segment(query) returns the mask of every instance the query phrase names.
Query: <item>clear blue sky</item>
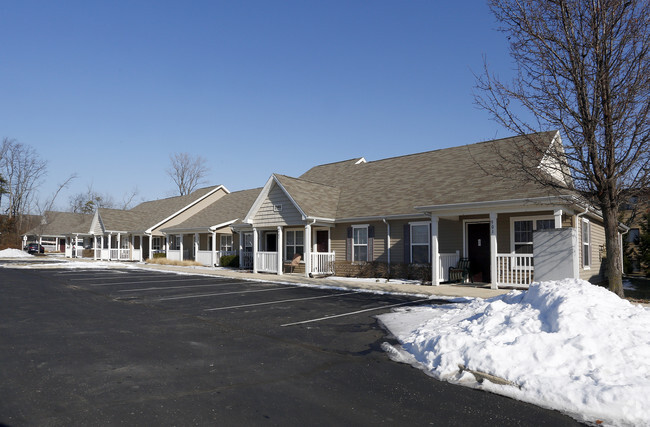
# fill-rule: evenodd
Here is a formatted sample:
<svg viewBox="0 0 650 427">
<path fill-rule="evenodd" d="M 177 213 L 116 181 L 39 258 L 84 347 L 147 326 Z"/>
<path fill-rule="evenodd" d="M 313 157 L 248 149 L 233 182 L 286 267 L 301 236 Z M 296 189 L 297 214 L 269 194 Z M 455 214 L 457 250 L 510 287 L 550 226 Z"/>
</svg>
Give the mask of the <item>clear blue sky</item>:
<svg viewBox="0 0 650 427">
<path fill-rule="evenodd" d="M 90 186 L 117 199 L 137 185 L 140 201 L 173 195 L 175 186 L 165 172 L 171 153 L 186 152 L 209 159 L 209 184 L 223 184 L 232 191 L 263 185 L 273 171 L 297 177 L 313 165 L 363 156 L 371 160 L 470 143 L 510 135 L 473 104 L 474 72 L 481 73 L 484 54 L 493 68 L 507 76 L 511 67 L 506 42 L 484 1 L 335 1 L 284 0 L 234 1 L 62 1 L 0 0 L 0 135 L 32 146 L 49 164 L 49 172 L 39 194 L 47 198 L 71 172 L 79 175 L 70 188 L 57 199 L 57 208 L 67 209 L 69 196 Z"/>
</svg>

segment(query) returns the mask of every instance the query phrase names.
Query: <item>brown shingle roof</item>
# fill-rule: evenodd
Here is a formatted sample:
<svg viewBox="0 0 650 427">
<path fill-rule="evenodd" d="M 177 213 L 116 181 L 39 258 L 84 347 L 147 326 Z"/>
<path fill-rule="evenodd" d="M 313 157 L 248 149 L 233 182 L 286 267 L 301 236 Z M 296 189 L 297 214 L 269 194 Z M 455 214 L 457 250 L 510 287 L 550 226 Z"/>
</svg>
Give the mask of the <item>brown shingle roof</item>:
<svg viewBox="0 0 650 427">
<path fill-rule="evenodd" d="M 93 216 L 94 215 L 68 212 L 46 211 L 42 223 L 28 232 L 27 235 L 54 236 L 63 236 L 67 234 L 80 233 L 88 233 Z"/>
<path fill-rule="evenodd" d="M 278 181 L 287 191 L 306 215 L 312 217 L 333 219 L 335 217 L 341 191 L 340 188 L 331 186 L 302 179 L 293 178 L 284 175 L 274 174 Z"/>
<path fill-rule="evenodd" d="M 185 221 L 170 228 L 162 229 L 166 232 L 175 230 L 204 229 L 231 221 L 243 219 L 260 193 L 261 188 L 256 188 L 247 190 L 233 192 L 225 195 Z"/>
<path fill-rule="evenodd" d="M 183 196 L 178 196 L 162 199 L 144 202 L 136 206 L 130 210 L 132 212 L 145 213 L 149 216 L 145 227 L 141 229 L 128 229 L 131 230 L 144 230 L 156 224 L 189 205 L 220 186 L 216 185 L 195 190 L 191 194 Z"/>
<path fill-rule="evenodd" d="M 484 171 L 503 163 L 501 155 L 510 155 L 514 145 L 534 147 L 525 137 L 514 137 L 497 140 L 362 163 L 351 160 L 314 167 L 302 175 L 299 179 L 339 188 L 340 192 L 335 218 L 339 219 L 388 215 L 403 215 L 416 213 L 415 206 L 437 205 L 528 198 L 548 195 L 549 191 L 534 182 L 522 182 L 518 180 L 498 178 Z M 538 146 L 548 147 L 557 132 L 545 132 L 537 135 L 541 143 L 535 145 L 536 156 L 540 161 L 544 153 Z M 287 191 L 301 194 L 309 189 L 308 183 L 300 186 L 298 181 L 294 181 L 295 187 Z M 333 200 L 322 200 L 330 206 L 317 206 L 322 212 L 333 208 Z M 536 167 L 532 161 L 529 167 Z"/>
</svg>

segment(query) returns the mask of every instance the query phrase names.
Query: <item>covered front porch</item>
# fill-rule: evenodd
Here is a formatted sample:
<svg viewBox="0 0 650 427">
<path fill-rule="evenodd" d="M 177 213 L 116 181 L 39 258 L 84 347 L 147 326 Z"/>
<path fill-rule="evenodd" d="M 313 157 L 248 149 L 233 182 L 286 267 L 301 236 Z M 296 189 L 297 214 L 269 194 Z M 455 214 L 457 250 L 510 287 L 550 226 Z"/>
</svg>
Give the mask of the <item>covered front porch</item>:
<svg viewBox="0 0 650 427">
<path fill-rule="evenodd" d="M 481 206 L 465 206 L 461 211 L 454 207 L 440 207 L 418 208 L 427 211 L 431 219 L 431 232 L 430 241 L 431 259 L 438 261 L 432 263 L 432 284 L 437 285 L 449 281 L 449 268 L 456 266 L 461 258 L 468 259 L 470 266 L 470 275 L 468 279 L 480 283 L 489 283 L 492 289 L 507 287 L 526 288 L 535 280 L 536 257 L 538 266 L 546 258 L 538 256 L 548 249 L 533 237 L 539 231 L 573 228 L 573 212 L 561 206 L 550 206 L 530 205 L 508 206 L 504 204 L 486 212 Z M 568 260 L 573 266 L 577 266 L 577 259 Z M 577 241 L 568 241 L 569 245 L 577 246 Z"/>
<path fill-rule="evenodd" d="M 208 233 L 202 232 L 189 232 L 167 233 L 166 248 L 167 259 L 178 261 L 190 260 L 195 261 L 205 266 L 221 266 L 221 257 L 226 256 L 236 256 L 238 253 L 234 246 L 235 243 L 233 234 L 228 231 L 221 230 L 221 232 L 213 231 Z"/>
<path fill-rule="evenodd" d="M 144 252 L 143 249 L 143 243 L 147 236 L 123 232 L 117 232 L 113 233 L 108 233 L 100 235 L 95 235 L 92 242 L 93 260 L 125 261 L 143 261 Z"/>
<path fill-rule="evenodd" d="M 334 274 L 335 258 L 335 253 L 331 250 L 330 229 L 328 225 L 311 223 L 303 226 L 254 227 L 251 232 L 243 232 L 242 242 L 244 242 L 243 253 L 250 254 L 251 269 L 255 273 L 260 272 L 271 273 L 281 275 L 286 272 L 295 273 L 299 272 L 309 277 Z"/>
</svg>

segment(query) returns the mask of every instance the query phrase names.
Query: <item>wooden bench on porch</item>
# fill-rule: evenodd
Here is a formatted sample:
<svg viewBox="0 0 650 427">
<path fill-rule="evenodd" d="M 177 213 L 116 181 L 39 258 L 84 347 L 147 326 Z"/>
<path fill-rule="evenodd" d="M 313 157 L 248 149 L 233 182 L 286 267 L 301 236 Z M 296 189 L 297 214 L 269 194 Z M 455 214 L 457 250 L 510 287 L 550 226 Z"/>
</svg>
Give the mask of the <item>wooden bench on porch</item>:
<svg viewBox="0 0 650 427">
<path fill-rule="evenodd" d="M 460 258 L 456 267 L 449 267 L 449 282 L 458 282 L 465 283 L 468 279 L 472 281 L 469 268 L 470 268 L 470 263 L 468 258 Z"/>
</svg>

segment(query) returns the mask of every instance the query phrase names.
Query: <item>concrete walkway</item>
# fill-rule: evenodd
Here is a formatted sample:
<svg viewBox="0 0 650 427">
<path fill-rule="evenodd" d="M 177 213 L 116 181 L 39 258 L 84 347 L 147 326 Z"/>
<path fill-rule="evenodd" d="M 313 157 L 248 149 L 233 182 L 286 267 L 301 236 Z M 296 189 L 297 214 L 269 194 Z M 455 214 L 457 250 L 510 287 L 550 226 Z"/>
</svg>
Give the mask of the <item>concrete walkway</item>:
<svg viewBox="0 0 650 427">
<path fill-rule="evenodd" d="M 309 278 L 297 273 L 280 275 L 260 273 L 255 274 L 251 272 L 221 268 L 197 267 L 166 266 L 154 264 L 137 264 L 139 268 L 194 274 L 201 274 L 269 282 L 291 283 L 333 287 L 349 289 L 361 289 L 415 295 L 455 297 L 488 298 L 504 294 L 510 291 L 506 289 L 493 290 L 484 284 L 478 285 L 466 284 L 430 286 L 413 283 L 404 283 L 398 280 L 388 282 L 384 279 L 362 279 L 331 276 L 322 278 Z"/>
</svg>

